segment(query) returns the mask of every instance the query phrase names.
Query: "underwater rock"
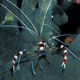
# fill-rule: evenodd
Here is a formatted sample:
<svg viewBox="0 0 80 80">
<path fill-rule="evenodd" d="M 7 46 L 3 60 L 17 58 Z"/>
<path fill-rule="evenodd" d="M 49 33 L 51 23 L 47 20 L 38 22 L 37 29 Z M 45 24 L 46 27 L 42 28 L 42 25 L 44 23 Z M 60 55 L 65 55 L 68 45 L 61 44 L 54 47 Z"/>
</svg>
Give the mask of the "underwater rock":
<svg viewBox="0 0 80 80">
<path fill-rule="evenodd" d="M 80 35 L 78 35 L 73 41 L 69 47 L 73 53 L 77 56 L 77 60 L 79 58 L 80 61 L 80 43 L 79 45 L 80 39 Z M 75 56 L 74 58 L 76 59 Z"/>
<path fill-rule="evenodd" d="M 60 26 L 68 22 L 68 16 L 67 15 L 62 8 L 58 5 L 57 5 L 53 7 L 53 12 L 52 13 L 54 17 L 53 16 L 53 21 L 56 25 Z"/>
<path fill-rule="evenodd" d="M 66 10 L 73 4 L 73 0 L 58 0 L 58 4 L 62 7 L 63 10 Z"/>
</svg>

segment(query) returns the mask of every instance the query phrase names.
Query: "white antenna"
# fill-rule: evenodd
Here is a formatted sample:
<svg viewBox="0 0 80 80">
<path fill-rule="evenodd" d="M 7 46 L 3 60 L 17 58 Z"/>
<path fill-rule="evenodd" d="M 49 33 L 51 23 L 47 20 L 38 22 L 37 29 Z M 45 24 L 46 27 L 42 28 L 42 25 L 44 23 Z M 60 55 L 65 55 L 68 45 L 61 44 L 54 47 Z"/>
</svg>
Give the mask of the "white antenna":
<svg viewBox="0 0 80 80">
<path fill-rule="evenodd" d="M 5 28 L 20 28 L 28 30 L 25 26 L 21 26 L 13 25 L 0 25 L 0 27 Z M 31 29 L 31 31 L 32 31 L 32 30 Z"/>
<path fill-rule="evenodd" d="M 54 30 L 55 33 L 60 34 L 58 31 L 51 27 L 50 28 L 50 23 L 49 25 L 47 24 L 43 24 L 49 27 L 50 29 Z"/>
<path fill-rule="evenodd" d="M 38 36 L 38 33 L 36 28 L 32 22 L 26 14 L 19 8 L 13 3 L 11 1 L 7 0 L 7 1 L 19 10 L 28 20 L 32 25 Z"/>
<path fill-rule="evenodd" d="M 41 36 L 42 34 L 44 23 L 46 16 L 48 10 L 51 4 L 52 0 L 49 2 L 49 3 L 45 13 L 44 16 L 41 28 L 40 33 Z"/>
<path fill-rule="evenodd" d="M 73 52 L 66 47 L 66 48 L 73 57 L 80 61 L 80 58 L 76 56 Z"/>
<path fill-rule="evenodd" d="M 26 24 L 18 17 L 11 11 L 5 6 L 4 5 L 0 3 L 1 6 L 4 7 L 4 8 L 15 16 L 26 28 L 29 32 L 30 30 L 30 33 L 34 36 L 33 34 L 36 34 L 34 35 L 38 37 L 35 32 L 28 28 Z"/>
<path fill-rule="evenodd" d="M 48 39 L 50 40 L 61 37 L 72 36 L 80 35 L 80 34 L 60 34 L 62 35 L 54 36 L 51 38 Z"/>
</svg>

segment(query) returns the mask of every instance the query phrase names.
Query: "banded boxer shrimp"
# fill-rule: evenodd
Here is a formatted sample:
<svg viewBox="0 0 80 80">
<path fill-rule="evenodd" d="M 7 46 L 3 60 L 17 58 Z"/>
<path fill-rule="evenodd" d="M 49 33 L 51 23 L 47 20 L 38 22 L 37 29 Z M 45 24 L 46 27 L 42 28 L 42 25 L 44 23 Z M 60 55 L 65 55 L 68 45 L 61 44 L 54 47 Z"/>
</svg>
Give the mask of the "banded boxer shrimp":
<svg viewBox="0 0 80 80">
<path fill-rule="evenodd" d="M 40 31 L 40 35 L 39 35 L 37 30 L 33 23 L 32 22 L 25 13 L 14 4 L 10 1 L 8 0 L 6 1 L 9 3 L 19 10 L 27 19 L 31 24 L 33 27 L 35 31 L 35 32 L 29 28 L 27 26 L 22 20 L 9 9 L 4 5 L 0 3 L 1 6 L 3 7 L 15 16 L 25 27 L 21 26 L 16 26 L 15 27 L 19 27 L 27 30 L 35 37 L 38 39 L 38 43 L 39 44 L 35 45 L 35 50 L 34 48 L 33 52 L 29 52 L 24 49 L 25 50 L 21 51 L 15 55 L 14 56 L 12 61 L 12 65 L 13 73 L 19 70 L 21 58 L 23 54 L 29 55 L 33 56 L 31 57 L 33 58 L 28 60 L 32 62 L 31 63 L 32 71 L 33 75 L 36 75 L 35 68 L 35 64 L 34 66 L 33 62 L 37 57 L 39 60 L 37 64 L 39 64 L 42 70 L 42 64 L 41 66 L 40 61 L 42 58 L 48 63 L 49 63 L 47 59 L 45 58 L 50 55 L 51 55 L 52 51 L 60 49 L 63 49 L 64 55 L 64 60 L 61 66 L 62 66 L 62 67 L 65 71 L 66 66 L 67 56 L 68 50 L 76 59 L 80 60 L 80 58 L 77 57 L 73 52 L 68 49 L 68 47 L 65 47 L 70 44 L 67 44 L 58 39 L 59 37 L 68 36 L 76 36 L 76 34 L 69 34 L 57 35 L 59 36 L 52 35 L 48 40 L 44 40 L 42 36 L 43 34 L 42 35 L 43 31 L 43 28 L 45 24 L 44 23 L 46 16 L 46 15 L 51 4 L 52 0 L 50 0 L 50 1 L 47 7 L 46 11 L 44 15 L 43 20 Z M 53 43 L 52 40 L 54 40 L 62 44 L 59 46 L 58 45 L 54 47 L 52 47 Z M 3 27 L 13 27 L 15 26 L 10 25 L 11 26 L 7 25 L 9 26 L 3 25 L 0 26 Z"/>
</svg>

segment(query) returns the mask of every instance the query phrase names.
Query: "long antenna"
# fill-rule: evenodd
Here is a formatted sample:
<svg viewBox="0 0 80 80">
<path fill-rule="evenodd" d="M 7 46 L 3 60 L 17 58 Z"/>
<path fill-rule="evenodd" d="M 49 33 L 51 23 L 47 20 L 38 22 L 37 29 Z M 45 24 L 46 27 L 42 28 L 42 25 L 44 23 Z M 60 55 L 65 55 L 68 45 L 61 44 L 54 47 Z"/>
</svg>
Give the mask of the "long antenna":
<svg viewBox="0 0 80 80">
<path fill-rule="evenodd" d="M 56 33 L 60 35 L 60 33 L 56 30 L 54 28 L 50 27 L 50 23 L 49 25 L 47 24 L 43 24 L 47 26 Z"/>
<path fill-rule="evenodd" d="M 8 11 L 14 15 L 22 24 L 26 27 L 29 32 L 30 30 L 30 33 L 34 36 L 33 34 L 36 34 L 34 35 L 38 37 L 35 32 L 28 28 L 24 22 L 11 11 L 5 6 L 4 5 L 0 3 L 0 5 L 6 9 Z"/>
<path fill-rule="evenodd" d="M 62 34 L 55 37 L 58 37 L 56 38 L 61 37 L 72 36 L 80 35 L 80 34 Z"/>
<path fill-rule="evenodd" d="M 65 45 L 70 45 L 67 43 L 65 43 L 57 38 L 61 37 L 72 36 L 80 35 L 80 34 L 61 34 L 63 35 L 54 36 L 48 39 L 50 40 L 54 39 L 61 43 Z"/>
<path fill-rule="evenodd" d="M 21 26 L 13 25 L 0 25 L 1 28 L 22 28 L 28 30 L 25 26 Z M 31 31 L 32 31 L 32 30 L 31 29 Z"/>
<path fill-rule="evenodd" d="M 1 28 L 22 28 L 29 31 L 25 26 L 21 26 L 13 25 L 0 25 Z M 32 30 L 31 31 L 32 33 Z"/>
<path fill-rule="evenodd" d="M 64 42 L 60 40 L 56 37 L 55 40 L 56 40 L 64 45 L 70 45 L 68 43 L 64 43 Z"/>
<path fill-rule="evenodd" d="M 80 61 L 80 58 L 76 56 L 73 52 L 66 47 L 66 48 L 70 53 L 73 57 Z"/>
<path fill-rule="evenodd" d="M 50 40 L 53 39 L 54 39 L 54 37 L 56 38 L 69 36 L 73 36 L 80 35 L 80 34 L 61 34 L 61 35 L 51 37 Z"/>
<path fill-rule="evenodd" d="M 44 16 L 41 28 L 40 33 L 41 36 L 42 34 L 44 23 L 46 16 L 46 15 L 51 4 L 52 0 L 49 2 L 49 3 L 45 13 Z"/>
<path fill-rule="evenodd" d="M 33 27 L 37 34 L 38 35 L 37 29 L 36 28 L 32 22 L 26 14 L 19 8 L 13 3 L 11 1 L 7 0 L 7 2 L 8 2 L 14 6 L 16 8 L 26 17 Z"/>
</svg>

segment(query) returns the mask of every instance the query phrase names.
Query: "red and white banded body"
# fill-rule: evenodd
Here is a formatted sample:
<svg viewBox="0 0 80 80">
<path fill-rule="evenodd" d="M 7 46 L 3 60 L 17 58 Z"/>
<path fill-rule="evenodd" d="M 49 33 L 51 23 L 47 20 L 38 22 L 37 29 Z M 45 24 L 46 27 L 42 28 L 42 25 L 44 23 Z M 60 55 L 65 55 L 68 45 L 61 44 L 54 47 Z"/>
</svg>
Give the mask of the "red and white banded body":
<svg viewBox="0 0 80 80">
<path fill-rule="evenodd" d="M 16 63 L 17 61 L 20 57 L 21 56 L 24 54 L 26 54 L 26 51 L 20 51 L 20 52 L 16 54 L 13 58 L 13 71 L 15 71 Z"/>
<path fill-rule="evenodd" d="M 67 60 L 67 51 L 64 45 L 61 45 L 57 47 L 63 49 L 64 55 L 64 60 L 62 64 L 63 69 L 65 69 Z"/>
<path fill-rule="evenodd" d="M 45 41 L 40 41 L 38 47 L 40 51 L 44 51 L 46 46 L 46 45 Z"/>
<path fill-rule="evenodd" d="M 64 60 L 62 64 L 62 66 L 65 70 L 67 59 L 67 51 L 65 47 L 63 47 L 64 56 Z"/>
</svg>

